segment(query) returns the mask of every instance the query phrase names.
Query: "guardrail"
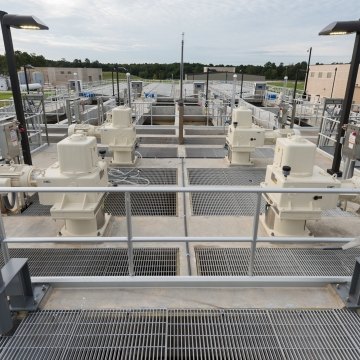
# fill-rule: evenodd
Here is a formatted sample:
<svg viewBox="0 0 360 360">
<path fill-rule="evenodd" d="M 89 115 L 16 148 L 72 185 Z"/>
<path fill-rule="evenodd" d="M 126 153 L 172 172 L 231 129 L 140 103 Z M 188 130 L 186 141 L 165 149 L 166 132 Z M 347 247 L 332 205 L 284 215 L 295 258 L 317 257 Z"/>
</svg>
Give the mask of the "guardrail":
<svg viewBox="0 0 360 360">
<path fill-rule="evenodd" d="M 37 281 L 64 285 L 64 284 L 80 286 L 85 284 L 89 285 L 126 286 L 179 286 L 179 284 L 190 286 L 247 286 L 276 284 L 281 285 L 300 285 L 338 283 L 350 281 L 350 277 L 339 276 L 323 277 L 263 277 L 254 275 L 254 263 L 258 242 L 283 243 L 342 243 L 354 240 L 354 238 L 336 237 L 267 237 L 258 236 L 259 220 L 261 209 L 261 201 L 263 193 L 326 194 L 359 194 L 359 189 L 323 188 L 307 188 L 287 189 L 252 187 L 196 186 L 155 186 L 151 187 L 141 186 L 120 186 L 118 187 L 52 187 L 20 187 L 16 188 L 10 187 L 0 187 L 0 193 L 19 192 L 76 193 L 82 192 L 93 193 L 125 193 L 126 224 L 127 230 L 127 236 L 79 237 L 7 237 L 3 220 L 0 215 L 0 240 L 5 262 L 10 260 L 7 244 L 14 243 L 42 243 L 46 242 L 63 243 L 96 243 L 103 242 L 126 243 L 128 248 L 129 262 L 128 269 L 130 277 L 80 277 L 76 278 L 66 277 L 59 278 L 45 277 L 34 279 Z M 256 202 L 252 227 L 252 235 L 246 236 L 133 236 L 131 204 L 130 193 L 175 193 L 179 194 L 194 193 L 251 193 L 256 194 Z M 185 276 L 175 277 L 150 277 L 147 282 L 146 277 L 134 277 L 133 243 L 157 243 L 157 242 L 180 243 L 188 243 L 228 242 L 251 242 L 251 249 L 248 267 L 248 277 L 229 277 L 225 276 L 215 277 Z M 187 221 L 185 212 L 185 221 Z"/>
</svg>

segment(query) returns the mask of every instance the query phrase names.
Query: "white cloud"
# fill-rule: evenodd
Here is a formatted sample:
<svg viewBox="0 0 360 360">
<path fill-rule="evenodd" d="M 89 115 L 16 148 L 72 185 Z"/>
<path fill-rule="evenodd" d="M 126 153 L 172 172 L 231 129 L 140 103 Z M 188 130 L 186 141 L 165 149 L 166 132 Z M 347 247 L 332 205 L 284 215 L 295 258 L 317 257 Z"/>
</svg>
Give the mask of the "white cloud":
<svg viewBox="0 0 360 360">
<path fill-rule="evenodd" d="M 12 0 L 5 11 L 22 14 L 34 13 L 50 27 L 49 31 L 33 32 L 13 31 L 14 47 L 19 50 L 42 54 L 46 57 L 58 59 L 64 57 L 70 60 L 74 58 L 86 58 L 107 62 L 119 61 L 119 57 L 127 62 L 167 62 L 178 61 L 180 53 L 181 32 L 185 31 L 185 60 L 193 62 L 236 64 L 246 63 L 263 64 L 268 61 L 279 62 L 290 62 L 306 60 L 306 49 L 313 45 L 314 59 L 325 62 L 340 61 L 350 61 L 352 38 L 342 39 L 319 37 L 318 32 L 329 23 L 335 20 L 352 20 L 358 12 L 358 3 L 354 0 L 321 0 L 315 1 L 305 0 L 301 2 L 284 0 L 224 0 L 220 1 L 200 0 L 131 0 L 64 0 L 60 1 L 44 0 Z"/>
</svg>

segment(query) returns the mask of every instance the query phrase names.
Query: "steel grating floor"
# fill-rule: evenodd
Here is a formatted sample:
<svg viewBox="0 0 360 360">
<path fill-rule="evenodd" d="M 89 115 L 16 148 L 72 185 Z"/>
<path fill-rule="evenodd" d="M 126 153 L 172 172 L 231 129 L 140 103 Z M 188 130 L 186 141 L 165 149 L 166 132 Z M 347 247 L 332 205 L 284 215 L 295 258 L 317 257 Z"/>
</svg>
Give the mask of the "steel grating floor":
<svg viewBox="0 0 360 360">
<path fill-rule="evenodd" d="M 351 249 L 347 250 L 335 249 L 329 250 L 310 248 L 258 248 L 256 252 L 254 270 L 254 275 L 263 276 L 352 276 L 355 264 L 355 258 L 360 256 L 360 249 Z M 250 253 L 250 248 L 204 248 L 196 247 L 195 253 L 198 276 L 247 276 Z"/>
<path fill-rule="evenodd" d="M 117 248 L 68 249 L 38 248 L 17 248 L 15 249 L 9 249 L 11 257 L 18 258 L 29 258 L 29 268 L 31 276 L 128 276 L 128 258 L 127 249 Z M 136 276 L 175 276 L 178 274 L 179 262 L 179 249 L 175 248 L 134 248 L 134 271 Z M 2 254 L 0 255 L 0 267 L 4 266 Z"/>
<path fill-rule="evenodd" d="M 186 149 L 185 147 L 186 158 L 224 158 L 227 154 L 227 150 L 224 148 L 191 148 L 187 147 Z"/>
<path fill-rule="evenodd" d="M 184 142 L 185 144 L 198 145 L 225 145 L 225 137 L 217 138 L 196 137 L 195 137 L 186 137 L 184 138 Z"/>
<path fill-rule="evenodd" d="M 140 153 L 141 157 L 146 158 L 177 158 L 178 155 L 176 147 L 170 147 L 166 148 L 158 147 L 144 147 L 140 146 L 135 150 Z"/>
<path fill-rule="evenodd" d="M 225 158 L 228 152 L 224 147 L 219 148 L 186 148 L 186 157 L 189 158 Z M 253 152 L 251 154 L 251 158 L 273 158 L 274 154 L 273 149 L 269 148 L 258 148 Z"/>
<path fill-rule="evenodd" d="M 251 153 L 250 157 L 253 158 L 269 158 L 273 159 L 274 155 L 274 150 L 271 148 L 256 148 L 254 152 Z"/>
<path fill-rule="evenodd" d="M 227 134 L 227 132 L 225 128 L 221 129 L 211 128 L 211 127 L 206 129 L 202 128 L 196 129 L 198 128 L 186 128 L 184 129 L 185 135 L 222 135 L 226 136 Z"/>
<path fill-rule="evenodd" d="M 249 193 L 191 193 L 191 199 L 192 215 L 197 216 L 250 216 L 254 215 L 257 195 Z M 213 185 L 236 186 L 257 186 L 264 180 L 265 174 L 265 169 L 245 169 L 241 167 L 235 168 L 188 168 L 189 185 Z M 265 202 L 262 200 L 262 211 L 264 211 Z"/>
<path fill-rule="evenodd" d="M 152 137 L 139 137 L 138 140 L 139 144 L 178 144 L 178 138 L 176 137 L 164 137 L 158 136 L 160 137 L 154 136 L 150 136 Z"/>
<path fill-rule="evenodd" d="M 259 185 L 265 178 L 265 169 L 250 169 L 242 167 L 233 167 L 231 168 L 188 168 L 188 176 L 190 185 L 199 185 L 244 186 Z"/>
<path fill-rule="evenodd" d="M 198 309 L 143 309 L 141 310 L 107 310 L 41 311 L 29 314 L 21 323 L 12 337 L 8 340 L 0 353 L 0 360 L 49 360 L 162 359 L 199 359 L 304 360 L 327 360 L 331 359 L 350 360 L 360 359 L 359 339 L 360 317 L 356 313 L 345 310 L 285 310 L 229 309 L 202 310 Z"/>
</svg>

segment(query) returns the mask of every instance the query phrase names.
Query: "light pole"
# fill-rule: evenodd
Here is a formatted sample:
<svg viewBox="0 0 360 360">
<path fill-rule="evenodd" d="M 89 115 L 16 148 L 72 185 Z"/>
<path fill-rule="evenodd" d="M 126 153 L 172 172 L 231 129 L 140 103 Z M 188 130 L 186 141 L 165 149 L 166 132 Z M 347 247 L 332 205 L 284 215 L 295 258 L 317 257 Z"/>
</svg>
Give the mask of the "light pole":
<svg viewBox="0 0 360 360">
<path fill-rule="evenodd" d="M 180 99 L 182 102 L 183 98 L 183 87 L 184 69 L 183 57 L 184 53 L 184 32 L 182 33 L 181 50 L 181 54 L 180 71 Z"/>
<path fill-rule="evenodd" d="M 233 110 L 235 106 L 235 98 L 236 90 L 237 76 L 235 73 L 233 76 L 233 86 L 232 93 L 231 110 L 231 116 L 233 111 Z"/>
<path fill-rule="evenodd" d="M 244 73 L 241 69 L 240 73 L 241 71 L 241 82 L 240 95 L 241 100 L 243 96 L 243 94 L 242 96 L 243 92 L 243 85 Z"/>
<path fill-rule="evenodd" d="M 27 69 L 34 69 L 34 67 L 32 65 L 28 64 L 23 66 L 25 79 L 26 87 L 28 95 L 29 93 L 29 84 L 27 74 Z"/>
<path fill-rule="evenodd" d="M 309 56 L 307 66 L 305 82 L 303 95 L 303 99 L 306 99 L 307 97 L 307 92 L 306 94 L 308 80 L 309 72 L 310 63 L 312 50 L 312 47 L 310 47 L 309 52 Z"/>
<path fill-rule="evenodd" d="M 127 72 L 126 75 L 127 79 L 128 93 L 128 105 L 130 109 L 131 107 L 131 80 L 130 76 L 131 76 L 129 72 Z"/>
<path fill-rule="evenodd" d="M 296 111 L 296 94 L 298 79 L 298 72 L 301 71 L 306 71 L 302 69 L 297 69 L 296 72 L 294 88 L 293 92 L 292 103 L 292 112 L 291 117 L 290 128 L 293 128 L 294 126 L 295 117 Z M 298 123 L 300 126 L 300 119 Z"/>
<path fill-rule="evenodd" d="M 77 98 L 79 96 L 78 81 L 77 75 L 78 75 L 77 73 L 73 73 L 73 74 L 75 78 L 75 94 Z"/>
<path fill-rule="evenodd" d="M 205 102 L 205 106 L 207 109 L 208 105 L 208 101 L 209 87 L 208 89 L 209 85 L 209 74 L 210 72 L 214 72 L 215 74 L 216 70 L 215 69 L 211 69 L 208 67 L 207 66 L 206 79 L 206 87 Z"/>
<path fill-rule="evenodd" d="M 337 67 L 335 67 L 334 73 L 334 77 L 332 87 L 331 94 L 330 98 L 334 97 L 333 96 L 333 93 L 335 81 L 337 72 Z"/>
<path fill-rule="evenodd" d="M 120 104 L 119 87 L 119 72 L 121 69 L 125 71 L 125 72 L 129 71 L 125 68 L 124 67 L 120 67 L 116 65 L 114 68 L 114 71 L 116 71 L 117 90 L 117 99 L 116 103 L 118 107 Z"/>
<path fill-rule="evenodd" d="M 288 76 L 284 76 L 284 91 L 285 93 L 285 88 L 287 88 L 287 86 Z"/>
<path fill-rule="evenodd" d="M 112 84 L 112 96 L 115 96 L 114 85 L 114 67 L 111 72 Z"/>
<path fill-rule="evenodd" d="M 343 35 L 352 33 L 356 33 L 353 52 L 350 66 L 348 79 L 341 113 L 338 126 L 335 149 L 332 166 L 332 168 L 327 170 L 329 174 L 335 174 L 340 177 L 342 176 L 342 171 L 341 173 L 340 168 L 342 153 L 342 140 L 345 134 L 345 126 L 348 124 L 354 91 L 360 60 L 360 20 L 355 21 L 344 21 L 334 22 L 325 27 L 318 35 Z"/>
<path fill-rule="evenodd" d="M 24 164 L 32 165 L 31 153 L 27 131 L 27 128 L 22 103 L 20 87 L 16 69 L 15 59 L 10 27 L 21 29 L 48 30 L 48 27 L 35 17 L 31 16 L 8 14 L 6 12 L 0 11 L 0 18 L 6 57 L 14 102 L 17 119 L 19 123 L 19 130 L 21 134 L 21 142 Z"/>
</svg>

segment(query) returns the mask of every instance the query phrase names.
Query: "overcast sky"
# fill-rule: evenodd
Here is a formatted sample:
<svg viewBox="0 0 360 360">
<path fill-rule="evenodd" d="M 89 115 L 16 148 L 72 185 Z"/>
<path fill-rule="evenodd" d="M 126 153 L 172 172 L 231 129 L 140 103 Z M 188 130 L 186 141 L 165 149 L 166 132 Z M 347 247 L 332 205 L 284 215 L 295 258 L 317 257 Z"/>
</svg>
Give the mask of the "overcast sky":
<svg viewBox="0 0 360 360">
<path fill-rule="evenodd" d="M 356 20 L 360 18 L 360 0 L 171 0 L 1 0 L 0 10 L 15 14 L 34 15 L 48 25 L 50 31 L 38 31 L 12 30 L 14 49 L 43 55 L 49 59 L 57 60 L 63 58 L 70 60 L 88 58 L 92 61 L 115 63 L 168 63 L 180 61 L 181 33 L 185 32 L 184 61 L 208 64 L 248 64 L 263 65 L 268 61 L 289 64 L 308 60 L 307 48 L 313 47 L 311 63 L 321 62 L 326 63 L 350 61 L 355 36 L 318 36 L 319 31 L 331 22 L 339 20 Z M 4 53 L 3 41 L 0 43 L 0 52 Z"/>
</svg>

